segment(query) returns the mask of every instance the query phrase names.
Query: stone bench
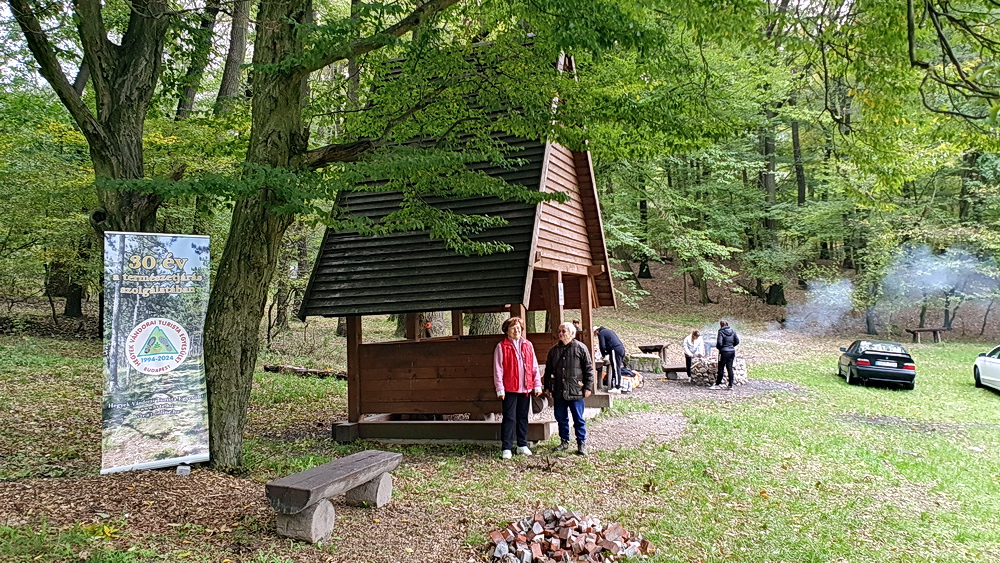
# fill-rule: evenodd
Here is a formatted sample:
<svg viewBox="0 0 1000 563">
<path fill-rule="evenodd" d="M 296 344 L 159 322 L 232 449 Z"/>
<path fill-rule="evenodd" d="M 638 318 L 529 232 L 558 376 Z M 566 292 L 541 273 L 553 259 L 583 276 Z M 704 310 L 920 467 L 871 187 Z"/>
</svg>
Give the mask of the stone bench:
<svg viewBox="0 0 1000 563">
<path fill-rule="evenodd" d="M 638 347 L 640 351 L 645 354 L 658 354 L 663 364 L 667 363 L 666 354 L 670 344 L 666 343 L 660 343 L 658 344 L 642 345 Z"/>
<path fill-rule="evenodd" d="M 941 343 L 941 332 L 949 330 L 951 329 L 940 327 L 942 328 L 927 328 L 905 329 L 905 332 L 912 334 L 914 344 L 915 343 L 921 343 L 921 333 L 929 332 L 932 333 L 933 343 Z"/>
<path fill-rule="evenodd" d="M 648 373 L 663 373 L 662 360 L 659 354 L 645 353 L 639 354 L 627 354 L 627 365 L 633 370 Z"/>
<path fill-rule="evenodd" d="M 279 535 L 314 543 L 328 540 L 331 535 L 336 514 L 330 498 L 346 492 L 347 504 L 380 507 L 391 501 L 392 479 L 390 472 L 402 462 L 402 454 L 372 450 L 365 450 L 267 483 L 265 489 L 266 495 L 272 507 L 277 513 L 277 531 Z"/>
</svg>

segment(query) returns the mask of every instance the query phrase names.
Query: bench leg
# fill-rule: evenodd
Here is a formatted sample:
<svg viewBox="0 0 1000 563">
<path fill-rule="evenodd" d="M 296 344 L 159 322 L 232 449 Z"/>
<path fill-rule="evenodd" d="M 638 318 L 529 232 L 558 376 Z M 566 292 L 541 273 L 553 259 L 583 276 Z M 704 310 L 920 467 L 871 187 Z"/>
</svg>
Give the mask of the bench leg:
<svg viewBox="0 0 1000 563">
<path fill-rule="evenodd" d="M 936 343 L 940 343 L 941 341 L 941 337 L 940 332 L 934 330 L 933 335 L 933 342 Z"/>
<path fill-rule="evenodd" d="M 376 507 L 381 507 L 388 503 L 391 499 L 393 484 L 392 476 L 388 473 L 384 473 L 368 482 L 353 489 L 348 490 L 345 495 L 347 503 L 351 505 L 364 505 Z"/>
<path fill-rule="evenodd" d="M 920 333 L 914 333 L 913 336 L 913 342 L 916 343 L 920 343 L 921 341 L 920 337 Z"/>
<path fill-rule="evenodd" d="M 327 500 L 322 500 L 295 514 L 277 514 L 277 531 L 279 535 L 312 543 L 330 540 L 336 515 L 334 505 Z"/>
</svg>

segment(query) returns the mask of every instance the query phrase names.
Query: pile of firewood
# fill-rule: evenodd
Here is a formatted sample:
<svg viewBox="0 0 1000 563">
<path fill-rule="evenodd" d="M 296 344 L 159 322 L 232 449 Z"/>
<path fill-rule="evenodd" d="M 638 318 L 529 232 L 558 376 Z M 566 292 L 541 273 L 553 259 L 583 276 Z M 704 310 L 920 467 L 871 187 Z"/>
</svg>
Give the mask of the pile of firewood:
<svg viewBox="0 0 1000 563">
<path fill-rule="evenodd" d="M 490 533 L 491 545 L 490 558 L 491 563 L 554 563 L 583 561 L 604 562 L 621 560 L 625 558 L 649 555 L 655 552 L 654 546 L 639 534 L 630 532 L 617 523 L 603 525 L 599 519 L 560 507 L 536 511 L 533 517 L 513 522 L 504 528 Z"/>
</svg>

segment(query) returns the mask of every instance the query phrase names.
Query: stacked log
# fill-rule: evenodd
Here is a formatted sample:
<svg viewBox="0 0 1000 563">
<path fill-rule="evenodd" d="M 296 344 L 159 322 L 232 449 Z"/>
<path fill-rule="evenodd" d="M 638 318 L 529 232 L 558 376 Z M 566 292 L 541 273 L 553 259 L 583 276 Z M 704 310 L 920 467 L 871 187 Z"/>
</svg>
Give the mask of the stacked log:
<svg viewBox="0 0 1000 563">
<path fill-rule="evenodd" d="M 710 357 L 693 360 L 690 376 L 692 384 L 703 386 L 710 386 L 714 384 L 718 373 L 718 356 L 714 355 Z M 748 381 L 748 370 L 745 358 L 737 357 L 734 362 L 734 386 L 743 385 Z M 723 385 L 728 385 L 728 374 L 724 374 L 723 381 Z"/>
<path fill-rule="evenodd" d="M 601 562 L 619 561 L 625 558 L 653 554 L 655 549 L 651 542 L 642 538 L 640 534 L 630 532 L 618 523 L 603 525 L 599 519 L 560 507 L 538 510 L 532 517 L 513 522 L 504 528 L 491 533 L 490 563 L 555 563 L 584 561 Z"/>
</svg>

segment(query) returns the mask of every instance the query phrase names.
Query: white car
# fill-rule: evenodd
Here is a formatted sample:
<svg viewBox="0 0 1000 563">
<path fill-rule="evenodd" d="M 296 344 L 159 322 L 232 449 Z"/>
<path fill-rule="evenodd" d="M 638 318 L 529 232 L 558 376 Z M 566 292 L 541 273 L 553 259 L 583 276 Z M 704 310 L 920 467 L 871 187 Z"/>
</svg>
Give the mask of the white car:
<svg viewBox="0 0 1000 563">
<path fill-rule="evenodd" d="M 983 353 L 979 354 L 974 363 L 974 378 L 976 387 L 984 387 L 988 386 L 1000 391 L 1000 345 L 987 353 Z"/>
</svg>

